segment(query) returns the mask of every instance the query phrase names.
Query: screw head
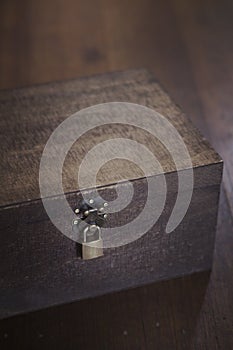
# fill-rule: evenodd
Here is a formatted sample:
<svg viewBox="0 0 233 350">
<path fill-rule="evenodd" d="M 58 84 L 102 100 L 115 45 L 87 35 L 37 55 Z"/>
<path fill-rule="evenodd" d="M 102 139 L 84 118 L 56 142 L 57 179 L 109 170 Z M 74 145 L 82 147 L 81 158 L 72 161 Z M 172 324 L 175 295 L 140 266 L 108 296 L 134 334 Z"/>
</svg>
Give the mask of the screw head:
<svg viewBox="0 0 233 350">
<path fill-rule="evenodd" d="M 79 208 L 75 209 L 75 213 L 77 214 L 81 211 L 78 209 Z"/>
</svg>

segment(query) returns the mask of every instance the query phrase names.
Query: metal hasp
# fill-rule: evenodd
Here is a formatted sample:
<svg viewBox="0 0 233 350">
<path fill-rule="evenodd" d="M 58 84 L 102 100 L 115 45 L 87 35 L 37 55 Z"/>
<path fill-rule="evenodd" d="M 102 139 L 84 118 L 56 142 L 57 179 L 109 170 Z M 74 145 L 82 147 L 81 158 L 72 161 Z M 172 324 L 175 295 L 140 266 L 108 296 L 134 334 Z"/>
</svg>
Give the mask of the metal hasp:
<svg viewBox="0 0 233 350">
<path fill-rule="evenodd" d="M 86 260 L 95 258 L 99 257 L 103 255 L 103 241 L 101 237 L 101 227 L 105 223 L 107 216 L 106 210 L 108 203 L 103 201 L 102 198 L 91 199 L 82 201 L 80 207 L 75 209 L 74 211 L 78 218 L 73 221 L 73 230 L 77 235 L 77 240 L 78 244 L 81 244 L 81 255 L 82 259 Z"/>
</svg>

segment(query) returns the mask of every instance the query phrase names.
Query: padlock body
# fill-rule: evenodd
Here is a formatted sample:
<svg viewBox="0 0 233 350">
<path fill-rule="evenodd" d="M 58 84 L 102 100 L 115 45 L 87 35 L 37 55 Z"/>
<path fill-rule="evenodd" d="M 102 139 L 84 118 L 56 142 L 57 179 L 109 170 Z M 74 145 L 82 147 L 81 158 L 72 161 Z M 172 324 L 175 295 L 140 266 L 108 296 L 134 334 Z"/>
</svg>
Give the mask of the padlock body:
<svg viewBox="0 0 233 350">
<path fill-rule="evenodd" d="M 98 240 L 90 242 L 84 243 L 82 243 L 82 258 L 85 260 L 91 259 L 99 257 L 103 255 L 103 242 L 102 238 L 99 238 Z"/>
</svg>

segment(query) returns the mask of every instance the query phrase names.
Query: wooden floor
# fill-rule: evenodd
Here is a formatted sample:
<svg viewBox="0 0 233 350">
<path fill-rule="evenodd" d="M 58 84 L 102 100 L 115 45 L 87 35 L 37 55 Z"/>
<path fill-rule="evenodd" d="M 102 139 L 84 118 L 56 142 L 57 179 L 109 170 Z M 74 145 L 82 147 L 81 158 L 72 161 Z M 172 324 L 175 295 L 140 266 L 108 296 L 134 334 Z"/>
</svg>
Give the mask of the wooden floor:
<svg viewBox="0 0 233 350">
<path fill-rule="evenodd" d="M 222 191 L 214 264 L 212 274 L 205 273 L 106 296 L 100 298 L 58 307 L 54 310 L 44 310 L 31 315 L 13 318 L 0 324 L 0 348 L 25 349 L 58 349 L 142 350 L 168 350 L 179 349 L 196 350 L 233 349 L 233 143 L 233 1 L 172 0 L 168 1 L 142 0 L 65 0 L 0 0 L 0 88 L 10 88 L 128 68 L 145 67 L 153 71 L 162 84 L 173 98 L 213 144 L 225 161 L 224 181 Z"/>
</svg>

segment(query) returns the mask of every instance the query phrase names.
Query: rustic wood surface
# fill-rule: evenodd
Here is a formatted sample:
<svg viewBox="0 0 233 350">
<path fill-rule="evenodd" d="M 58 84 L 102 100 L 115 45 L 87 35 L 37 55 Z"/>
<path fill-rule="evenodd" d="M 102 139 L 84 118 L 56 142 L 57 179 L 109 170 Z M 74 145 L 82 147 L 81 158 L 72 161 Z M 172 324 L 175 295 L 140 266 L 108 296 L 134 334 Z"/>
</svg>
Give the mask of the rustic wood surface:
<svg viewBox="0 0 233 350">
<path fill-rule="evenodd" d="M 138 0 L 133 2 L 100 0 L 94 6 L 92 1 L 8 1 L 1 1 L 0 22 L 1 31 L 0 80 L 2 88 L 8 88 L 128 68 L 145 67 L 152 70 L 175 100 L 217 149 L 225 161 L 224 185 L 222 195 L 213 271 L 210 278 L 203 274 L 153 285 L 92 300 L 57 308 L 54 314 L 49 309 L 26 317 L 17 317 L 0 326 L 1 348 L 50 348 L 57 347 L 67 349 L 196 349 L 231 349 L 233 345 L 233 304 L 232 300 L 233 278 L 233 243 L 232 220 L 233 205 L 232 154 L 233 143 L 232 108 L 232 63 L 233 47 L 232 40 L 233 14 L 232 1 L 192 1 L 173 0 L 166 2 L 144 1 Z"/>
<path fill-rule="evenodd" d="M 0 215 L 2 238 L 0 249 L 0 319 L 17 314 L 112 292 L 209 269 L 211 268 L 216 227 L 219 196 L 223 165 L 221 159 L 156 82 L 153 76 L 142 70 L 108 74 L 59 83 L 52 83 L 34 87 L 0 92 L 1 119 L 2 158 L 0 173 L 5 184 L 1 189 Z M 75 243 L 62 236 L 45 213 L 39 194 L 39 163 L 44 146 L 52 130 L 73 112 L 87 106 L 110 101 L 129 101 L 151 107 L 168 119 L 182 136 L 190 155 L 194 168 L 194 189 L 188 211 L 181 223 L 168 237 L 164 231 L 174 205 L 177 194 L 177 175 L 174 160 L 161 142 L 144 130 L 127 125 L 107 125 L 91 130 L 77 141 L 68 155 L 64 164 L 63 179 L 63 188 L 73 209 L 80 205 L 76 175 L 80 163 L 88 150 L 106 140 L 118 137 L 134 140 L 146 146 L 157 159 L 165 173 L 167 189 L 166 203 L 159 220 L 141 239 L 135 240 L 135 230 L 126 233 L 128 240 L 131 236 L 133 243 L 120 247 L 106 250 L 100 259 L 88 262 L 77 258 Z M 98 173 L 100 190 L 111 204 L 116 195 L 116 181 L 122 179 L 133 180 L 134 192 L 132 203 L 118 213 L 109 215 L 106 226 L 111 227 L 121 226 L 138 217 L 147 201 L 147 182 L 143 176 L 153 176 L 155 188 L 161 178 L 161 169 L 157 168 L 156 163 L 137 153 L 136 164 L 142 164 L 142 170 L 131 162 L 114 161 Z M 47 198 L 53 208 L 59 202 L 61 193 L 56 190 L 55 172 L 49 168 L 46 174 L 47 186 L 53 189 L 51 198 Z M 141 220 L 141 224 L 144 228 L 149 217 L 155 216 L 161 194 L 156 190 L 156 197 Z M 126 237 L 115 237 L 109 233 L 102 237 L 104 242 L 119 245 Z M 89 199 L 91 185 L 89 177 L 94 168 L 93 162 L 89 171 L 85 171 L 85 188 L 89 190 Z M 176 148 L 177 140 L 166 131 L 172 149 Z M 67 222 L 69 216 L 63 211 L 57 215 L 60 221 Z M 142 117 L 149 131 L 152 129 L 152 118 Z M 127 193 L 129 184 L 123 182 L 117 187 L 122 192 Z M 133 112 L 127 108 L 125 112 L 121 110 L 122 122 Z M 180 160 L 180 171 L 184 172 L 191 166 Z M 62 133 L 59 138 L 59 146 L 67 141 L 66 135 Z M 81 116 L 80 125 L 88 126 L 89 120 Z M 73 217 L 66 225 L 69 235 Z M 110 110 L 110 120 L 115 122 Z M 146 169 L 146 174 L 142 173 L 143 165 Z M 92 121 L 96 120 L 95 112 L 92 117 Z M 156 124 L 157 132 L 161 126 Z M 131 154 L 136 152 L 134 147 Z M 94 162 L 98 162 L 95 156 Z"/>
<path fill-rule="evenodd" d="M 164 232 L 177 196 L 177 174 L 173 172 L 165 175 L 168 191 L 165 207 L 159 219 L 147 233 L 135 240 L 135 229 L 127 233 L 127 238 L 132 237 L 132 243 L 123 246 L 104 250 L 104 254 L 101 258 L 88 261 L 77 258 L 76 244 L 60 233 L 52 223 L 46 214 L 41 201 L 33 201 L 27 204 L 13 207 L 0 211 L 1 232 L 0 261 L 0 319 L 23 313 L 70 302 L 143 285 L 158 281 L 211 269 L 215 238 L 222 163 L 194 169 L 195 187 L 187 213 L 179 226 L 170 235 Z M 133 181 L 134 191 L 133 201 L 122 212 L 114 214 L 110 214 L 105 226 L 110 227 L 122 226 L 137 217 L 147 201 L 147 182 L 144 178 Z M 114 185 L 100 189 L 100 195 L 111 201 L 115 198 L 116 192 Z M 81 200 L 80 195 L 72 193 L 68 197 L 69 202 L 74 209 Z M 107 236 L 102 234 L 104 241 L 114 242 L 114 237 L 107 230 Z M 149 215 L 150 217 L 154 212 L 144 215 L 141 224 L 144 228 Z M 128 183 L 119 185 L 127 192 Z M 57 203 L 59 199 L 55 197 L 49 200 Z M 119 238 L 115 236 L 115 242 L 119 244 Z M 62 221 L 67 219 L 65 215 Z"/>
<path fill-rule="evenodd" d="M 169 97 L 162 89 L 151 74 L 143 70 L 131 71 L 102 75 L 91 78 L 86 78 L 59 83 L 52 83 L 35 87 L 5 91 L 0 91 L 0 117 L 1 155 L 0 174 L 2 181 L 5 185 L 0 187 L 0 208 L 23 202 L 35 200 L 40 198 L 38 175 L 41 156 L 46 143 L 53 130 L 69 116 L 82 109 L 100 103 L 125 101 L 147 106 L 160 113 L 170 121 L 183 138 L 190 155 L 194 168 L 220 162 L 220 158 Z M 164 172 L 176 171 L 174 160 L 161 142 L 147 132 L 134 126 L 113 124 L 95 128 L 78 139 L 71 148 L 64 162 L 63 181 L 64 193 L 76 191 L 79 187 L 76 177 L 77 170 L 86 153 L 93 147 L 106 140 L 119 137 L 134 140 L 145 145 L 159 161 Z M 138 167 L 133 166 L 131 162 L 122 162 L 115 160 L 110 163 L 99 172 L 96 185 L 101 186 L 113 184 L 122 179 L 137 179 L 143 176 L 142 170 Z M 156 164 L 150 163 L 142 156 L 137 162 L 147 167 L 146 177 L 160 172 Z M 48 170 L 47 175 L 50 188 L 54 188 L 53 195 L 57 194 L 53 179 L 53 174 Z M 85 188 L 91 188 L 90 175 L 86 171 Z M 176 149 L 176 140 L 169 134 L 170 147 Z M 81 117 L 79 123 L 88 127 L 89 119 Z M 66 136 L 62 134 L 59 141 L 65 144 Z M 187 168 L 187 163 L 182 166 L 180 161 L 181 169 Z M 149 131 L 151 125 L 147 122 Z M 95 121 L 95 114 L 91 121 Z"/>
</svg>

